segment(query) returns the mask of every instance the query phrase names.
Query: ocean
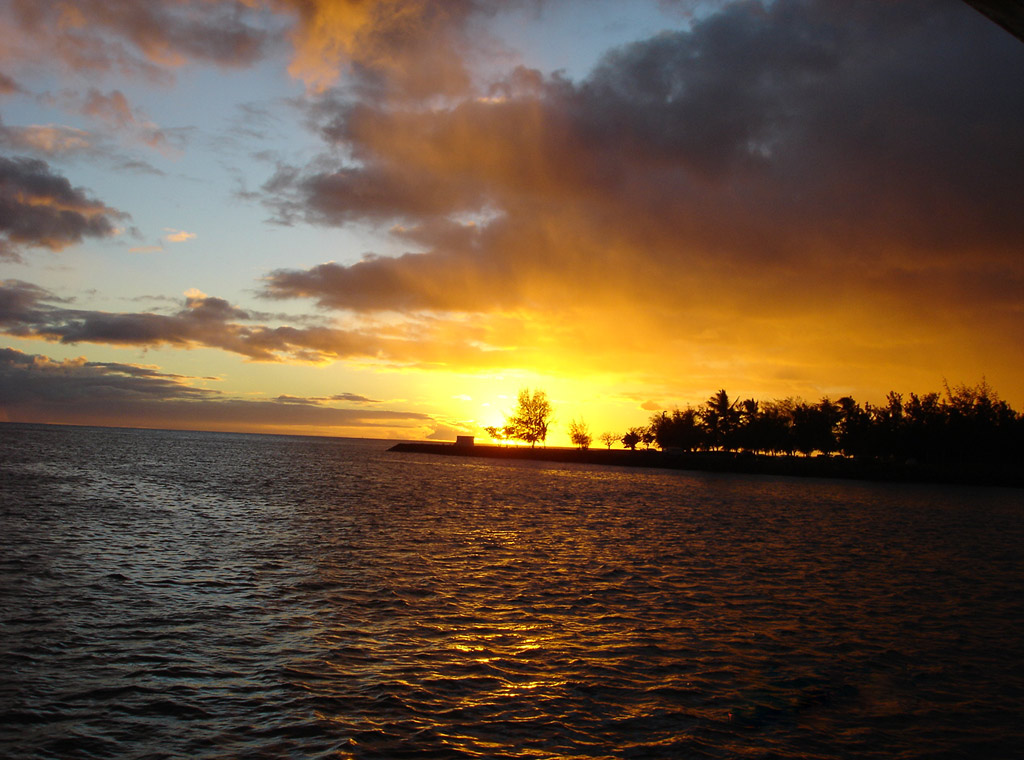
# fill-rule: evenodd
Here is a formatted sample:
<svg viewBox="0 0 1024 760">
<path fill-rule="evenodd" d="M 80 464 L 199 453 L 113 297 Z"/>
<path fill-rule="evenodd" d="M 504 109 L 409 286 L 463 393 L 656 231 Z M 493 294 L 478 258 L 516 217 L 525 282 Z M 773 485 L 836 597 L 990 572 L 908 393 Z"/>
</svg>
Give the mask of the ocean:
<svg viewBox="0 0 1024 760">
<path fill-rule="evenodd" d="M 389 452 L 384 441 L 2 424 L 0 433 L 0 757 L 19 758 L 1008 758 L 1024 756 L 1024 490 L 883 484 L 475 459 Z"/>
</svg>

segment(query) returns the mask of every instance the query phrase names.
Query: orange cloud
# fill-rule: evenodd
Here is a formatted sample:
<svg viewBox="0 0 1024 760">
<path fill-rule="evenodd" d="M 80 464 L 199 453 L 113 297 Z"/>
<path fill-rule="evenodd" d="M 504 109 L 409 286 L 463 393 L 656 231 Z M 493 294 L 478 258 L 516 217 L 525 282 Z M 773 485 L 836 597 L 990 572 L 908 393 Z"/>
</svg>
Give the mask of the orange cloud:
<svg viewBox="0 0 1024 760">
<path fill-rule="evenodd" d="M 183 242 L 196 238 L 196 234 L 182 230 L 178 230 L 170 228 L 165 228 L 166 235 L 164 237 L 165 240 L 176 243 Z"/>
<path fill-rule="evenodd" d="M 1020 255 L 1024 114 L 1011 72 L 1024 66 L 1021 45 L 959 3 L 728 3 L 685 30 L 671 31 L 610 51 L 590 75 L 579 82 L 522 68 L 489 87 L 473 86 L 474 21 L 497 6 L 488 2 L 435 3 L 424 0 L 289 0 L 156 3 L 125 0 L 41 3 L 12 0 L 13 24 L 84 70 L 124 69 L 155 76 L 187 61 L 247 66 L 268 50 L 283 27 L 295 50 L 290 72 L 324 93 L 344 73 L 344 94 L 325 94 L 310 111 L 341 164 L 321 157 L 307 167 L 285 166 L 263 189 L 282 219 L 330 225 L 364 224 L 387 230 L 409 248 L 405 255 L 271 272 L 265 283 L 270 297 L 311 299 L 338 312 L 344 328 L 276 326 L 197 302 L 172 315 L 70 313 L 54 310 L 17 328 L 56 340 L 214 346 L 258 360 L 350 360 L 430 367 L 531 367 L 553 372 L 617 373 L 645 386 L 639 397 L 671 400 L 672 385 L 704 395 L 734 377 L 759 377 L 758 396 L 848 377 L 865 383 L 890 371 L 924 377 L 923 387 L 945 374 L 1005 376 L 1024 389 L 1019 360 L 1024 271 Z M 97 92 L 92 104 L 114 126 L 140 121 L 123 97 Z"/>
<path fill-rule="evenodd" d="M 464 91 L 471 79 L 462 56 L 470 44 L 463 30 L 467 20 L 479 7 L 473 2 L 438 3 L 427 0 L 351 0 L 342 4 L 329 0 L 299 3 L 277 2 L 278 7 L 290 7 L 299 13 L 299 22 L 292 32 L 295 53 L 289 71 L 315 91 L 322 91 L 335 82 L 344 70 L 365 74 L 367 83 L 376 83 L 405 96 L 421 97 L 426 95 Z"/>
<path fill-rule="evenodd" d="M 61 125 L 50 124 L 48 125 L 31 125 L 23 127 L 0 127 L 0 139 L 16 150 L 27 150 L 50 155 L 88 151 L 94 147 L 93 137 L 84 130 Z"/>
<path fill-rule="evenodd" d="M 475 15 L 490 12 L 492 2 L 437 2 L 426 0 L 178 0 L 172 4 L 158 0 L 70 0 L 42 3 L 31 0 L 12 0 L 3 20 L 11 29 L 11 40 L 25 40 L 7 50 L 7 59 L 42 63 L 38 50 L 56 51 L 62 64 L 75 71 L 120 71 L 165 81 L 172 78 L 174 70 L 189 63 L 212 63 L 224 66 L 251 66 L 287 36 L 294 50 L 289 71 L 315 92 L 324 91 L 344 73 L 362 79 L 362 86 L 415 97 L 464 91 L 471 78 L 463 55 L 475 44 L 466 27 Z"/>
<path fill-rule="evenodd" d="M 476 344 L 491 361 L 562 372 L 628 371 L 645 380 L 759 376 L 765 384 L 789 388 L 844 377 L 928 375 L 925 386 L 954 370 L 975 378 L 992 365 L 1023 389 L 1024 370 L 1012 368 L 1021 336 L 1024 222 L 1015 201 L 1024 195 L 1023 112 L 1005 72 L 1024 66 L 1024 48 L 965 7 L 861 5 L 853 17 L 827 2 L 772 6 L 732 5 L 685 31 L 668 33 L 612 51 L 584 82 L 518 71 L 486 98 L 472 96 L 435 108 L 414 97 L 320 107 L 324 136 L 357 162 L 284 169 L 265 186 L 284 214 L 322 224 L 370 223 L 390 230 L 412 248 L 406 255 L 272 272 L 265 289 L 272 298 L 307 298 L 347 314 L 405 313 L 453 364 L 468 358 L 457 346 Z M 968 64 L 948 52 L 966 44 L 973 50 Z M 987 333 L 984 356 L 974 349 L 979 329 Z"/>
</svg>

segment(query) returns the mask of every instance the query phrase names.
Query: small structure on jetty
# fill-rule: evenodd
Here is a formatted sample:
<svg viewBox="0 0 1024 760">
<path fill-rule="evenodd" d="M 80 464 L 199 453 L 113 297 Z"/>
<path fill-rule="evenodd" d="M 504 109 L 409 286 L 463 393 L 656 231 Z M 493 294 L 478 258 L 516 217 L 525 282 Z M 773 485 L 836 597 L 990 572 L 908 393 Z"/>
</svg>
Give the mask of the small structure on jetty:
<svg viewBox="0 0 1024 760">
<path fill-rule="evenodd" d="M 474 436 L 467 436 L 461 435 L 456 437 L 456 442 L 452 445 L 459 448 L 473 447 L 475 445 L 474 440 Z"/>
</svg>

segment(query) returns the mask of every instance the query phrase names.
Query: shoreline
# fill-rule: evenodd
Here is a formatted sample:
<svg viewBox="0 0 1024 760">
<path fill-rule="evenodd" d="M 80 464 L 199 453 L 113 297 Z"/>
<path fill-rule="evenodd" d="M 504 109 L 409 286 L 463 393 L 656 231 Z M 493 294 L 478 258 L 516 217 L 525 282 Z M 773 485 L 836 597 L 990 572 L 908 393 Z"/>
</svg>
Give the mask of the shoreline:
<svg viewBox="0 0 1024 760">
<path fill-rule="evenodd" d="M 956 467 L 833 457 L 773 456 L 758 454 L 723 452 L 666 452 L 655 450 L 540 448 L 502 446 L 486 444 L 472 444 L 401 442 L 387 449 L 394 452 L 509 460 L 517 460 L 726 473 L 857 480 L 896 483 L 924 483 L 1023 488 L 1024 473 L 1012 471 L 1009 467 L 987 467 L 976 465 Z"/>
</svg>

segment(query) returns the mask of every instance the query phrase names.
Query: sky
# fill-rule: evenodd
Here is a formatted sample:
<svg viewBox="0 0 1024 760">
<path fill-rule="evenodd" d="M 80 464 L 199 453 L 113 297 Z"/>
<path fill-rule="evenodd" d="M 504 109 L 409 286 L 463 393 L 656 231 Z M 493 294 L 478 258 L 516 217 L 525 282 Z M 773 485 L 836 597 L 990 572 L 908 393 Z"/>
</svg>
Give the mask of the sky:
<svg viewBox="0 0 1024 760">
<path fill-rule="evenodd" d="M 583 0 L 0 0 L 0 421 L 446 440 L 501 423 L 522 387 L 545 389 L 556 411 L 549 444 L 565 444 L 569 420 L 584 420 L 595 436 L 643 424 L 659 410 L 701 403 L 721 387 L 735 397 L 882 400 L 889 390 L 922 393 L 984 380 L 1020 411 L 1024 397 L 1024 45 L 961 0 L 602 1 Z"/>
</svg>

